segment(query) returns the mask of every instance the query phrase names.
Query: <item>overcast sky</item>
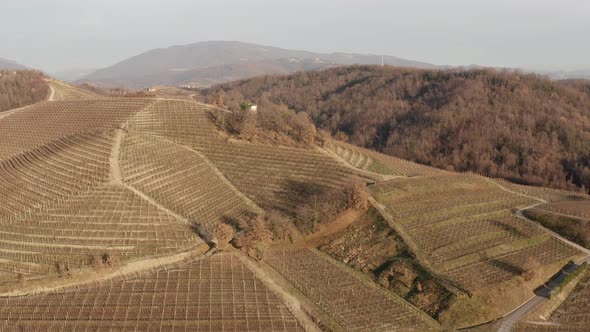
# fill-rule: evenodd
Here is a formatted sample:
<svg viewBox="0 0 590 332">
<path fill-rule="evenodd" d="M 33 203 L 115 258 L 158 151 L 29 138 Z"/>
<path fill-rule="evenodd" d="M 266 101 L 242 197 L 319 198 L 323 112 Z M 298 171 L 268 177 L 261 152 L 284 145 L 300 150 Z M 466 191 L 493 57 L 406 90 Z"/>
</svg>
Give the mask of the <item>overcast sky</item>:
<svg viewBox="0 0 590 332">
<path fill-rule="evenodd" d="M 0 56 L 51 72 L 65 69 L 104 67 L 153 48 L 211 40 L 235 40 L 285 48 L 324 52 L 351 52 L 385 54 L 442 65 L 478 65 L 533 68 L 545 67 L 570 68 L 590 68 L 590 0 L 287 0 L 50 0 L 0 0 Z"/>
</svg>

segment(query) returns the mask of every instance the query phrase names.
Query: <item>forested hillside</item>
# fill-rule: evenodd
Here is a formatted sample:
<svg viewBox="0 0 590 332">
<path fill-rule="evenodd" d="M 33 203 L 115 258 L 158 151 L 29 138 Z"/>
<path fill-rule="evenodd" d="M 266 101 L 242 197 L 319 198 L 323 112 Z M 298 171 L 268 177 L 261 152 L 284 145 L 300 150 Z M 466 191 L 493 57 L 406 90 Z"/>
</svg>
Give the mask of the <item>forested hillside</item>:
<svg viewBox="0 0 590 332">
<path fill-rule="evenodd" d="M 377 150 L 387 154 L 446 169 L 461 171 L 474 171 L 523 183 L 564 188 L 583 187 L 590 188 L 590 85 L 585 81 L 556 82 L 534 75 L 482 69 L 472 70 L 425 70 L 370 66 L 353 66 L 336 68 L 318 72 L 302 72 L 287 76 L 268 76 L 229 83 L 214 87 L 204 92 L 204 99 L 235 109 L 244 101 L 259 103 L 259 110 L 271 104 L 285 105 L 298 112 L 307 111 L 318 127 L 352 143 Z"/>
<path fill-rule="evenodd" d="M 4 71 L 0 70 L 0 112 L 28 105 L 44 100 L 47 96 L 49 92 L 49 85 L 44 81 L 42 73 L 34 71 Z"/>
</svg>

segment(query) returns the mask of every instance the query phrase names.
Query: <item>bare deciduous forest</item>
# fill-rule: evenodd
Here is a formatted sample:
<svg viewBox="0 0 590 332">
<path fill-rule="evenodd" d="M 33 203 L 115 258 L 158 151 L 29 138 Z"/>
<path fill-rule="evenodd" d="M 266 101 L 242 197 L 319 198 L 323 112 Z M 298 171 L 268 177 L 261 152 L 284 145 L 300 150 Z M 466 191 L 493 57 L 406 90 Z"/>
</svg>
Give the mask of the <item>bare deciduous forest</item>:
<svg viewBox="0 0 590 332">
<path fill-rule="evenodd" d="M 584 143 L 590 139 L 590 84 L 586 81 L 553 81 L 537 75 L 487 69 L 463 70 L 425 70 L 370 66 L 352 66 L 313 72 L 303 72 L 285 76 L 266 76 L 219 85 L 202 92 L 205 101 L 224 100 L 227 107 L 236 109 L 243 101 L 263 105 L 271 103 L 300 112 L 307 112 L 317 127 L 357 145 L 421 163 L 455 171 L 472 171 L 521 183 L 571 189 L 578 188 L 590 189 L 590 146 Z"/>
<path fill-rule="evenodd" d="M 49 85 L 44 81 L 44 77 L 42 73 L 35 71 L 4 71 L 0 70 L 0 112 L 24 106 L 38 102 L 46 98 L 49 92 Z"/>
</svg>

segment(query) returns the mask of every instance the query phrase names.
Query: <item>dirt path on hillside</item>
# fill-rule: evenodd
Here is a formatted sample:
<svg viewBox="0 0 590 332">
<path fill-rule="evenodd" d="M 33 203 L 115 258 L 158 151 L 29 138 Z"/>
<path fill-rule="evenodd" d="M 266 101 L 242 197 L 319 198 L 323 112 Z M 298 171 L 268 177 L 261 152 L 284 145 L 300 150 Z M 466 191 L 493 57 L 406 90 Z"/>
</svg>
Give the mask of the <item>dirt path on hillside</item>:
<svg viewBox="0 0 590 332">
<path fill-rule="evenodd" d="M 111 185 L 122 186 L 136 194 L 157 208 L 163 211 L 186 224 L 191 225 L 188 219 L 167 208 L 141 191 L 128 184 L 124 183 L 123 180 L 120 165 L 121 146 L 127 135 L 127 123 L 124 124 L 122 129 L 118 129 L 117 132 L 109 160 L 110 165 L 109 184 Z"/>
<path fill-rule="evenodd" d="M 112 148 L 111 153 L 109 160 L 110 169 L 109 176 L 109 184 L 114 185 L 123 185 L 121 171 L 119 159 L 120 159 L 122 140 L 126 137 L 126 132 L 122 129 L 118 129 L 115 136 L 115 140 Z"/>
<path fill-rule="evenodd" d="M 301 302 L 296 298 L 277 284 L 261 267 L 243 254 L 242 252 L 235 250 L 234 253 L 250 271 L 252 271 L 257 278 L 276 295 L 280 298 L 304 329 L 306 332 L 321 332 L 321 330 L 308 316 L 302 308 Z"/>
<path fill-rule="evenodd" d="M 515 212 L 516 216 L 526 222 L 540 229 L 546 233 L 571 246 L 583 252 L 586 256 L 579 261 L 578 265 L 586 262 L 590 262 L 590 250 L 561 236 L 561 235 L 526 217 L 522 212 L 547 203 L 547 201 L 543 199 L 514 191 L 506 188 L 500 184 L 488 178 L 483 178 L 487 181 L 493 183 L 501 189 L 507 192 L 521 196 L 534 199 L 538 201 L 538 203 L 532 204 Z M 548 300 L 547 297 L 540 295 L 534 295 L 533 297 L 521 304 L 503 317 L 498 323 L 498 327 L 497 331 L 502 332 L 509 332 L 517 322 L 524 318 L 527 314 L 540 306 Z M 546 287 L 548 291 L 558 286 L 556 283 L 552 281 Z"/>
<path fill-rule="evenodd" d="M 346 229 L 356 221 L 360 214 L 357 210 L 352 209 L 348 209 L 339 215 L 331 222 L 327 224 L 321 226 L 319 231 L 309 236 L 302 240 L 306 246 L 316 247 L 330 237 Z"/>
<path fill-rule="evenodd" d="M 55 96 L 56 92 L 55 88 L 50 84 L 49 83 L 50 90 L 50 94 L 47 100 L 48 101 L 54 101 Z"/>
<path fill-rule="evenodd" d="M 30 286 L 9 292 L 0 293 L 0 296 L 5 296 L 10 297 L 40 294 L 57 291 L 72 287 L 77 287 L 91 283 L 105 281 L 124 276 L 133 276 L 139 273 L 147 272 L 168 266 L 173 266 L 181 262 L 188 260 L 195 260 L 207 258 L 204 254 L 208 249 L 202 246 L 197 246 L 185 251 L 174 254 L 158 257 L 130 261 L 117 270 L 98 272 L 91 268 L 80 270 L 75 270 L 71 279 L 57 278 L 50 280 L 44 279 L 27 281 Z"/>
<path fill-rule="evenodd" d="M 580 260 L 574 265 L 569 266 L 567 269 L 562 269 L 550 280 L 545 284 L 541 288 L 535 295 L 507 314 L 497 323 L 497 332 L 510 332 L 516 323 L 522 320 L 528 314 L 549 300 L 548 295 L 551 291 L 560 285 L 566 277 L 575 271 L 578 267 L 584 263 L 590 263 L 590 256 L 587 256 Z"/>
<path fill-rule="evenodd" d="M 493 184 L 500 188 L 502 190 L 510 193 L 529 198 L 533 199 L 542 203 L 548 203 L 546 200 L 533 196 L 519 192 L 514 191 L 507 188 L 503 186 L 499 183 L 489 178 L 481 176 L 481 178 L 488 182 Z M 523 209 L 521 210 L 528 209 L 528 207 Z"/>
<path fill-rule="evenodd" d="M 0 119 L 7 117 L 13 114 L 26 109 L 39 103 L 41 103 L 40 102 L 29 105 L 8 111 L 1 112 L 0 115 Z M 45 101 L 54 101 L 55 91 L 55 89 L 50 85 L 49 84 L 50 89 L 50 93 L 48 97 Z"/>
<path fill-rule="evenodd" d="M 162 137 L 153 136 L 154 138 L 159 139 L 166 141 L 195 154 L 204 161 L 205 164 L 212 169 L 219 179 L 223 182 L 239 197 L 252 209 L 259 214 L 265 214 L 265 211 L 261 208 L 253 201 L 247 196 L 234 186 L 216 166 L 204 155 L 200 152 L 188 147 Z"/>
</svg>

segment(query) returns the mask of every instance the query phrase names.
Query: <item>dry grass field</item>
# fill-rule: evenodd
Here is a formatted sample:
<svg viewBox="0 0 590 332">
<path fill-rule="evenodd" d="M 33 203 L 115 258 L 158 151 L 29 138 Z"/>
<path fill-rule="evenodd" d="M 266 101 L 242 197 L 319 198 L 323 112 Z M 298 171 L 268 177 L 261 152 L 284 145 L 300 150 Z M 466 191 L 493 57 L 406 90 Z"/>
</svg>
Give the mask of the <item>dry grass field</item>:
<svg viewBox="0 0 590 332">
<path fill-rule="evenodd" d="M 578 250 L 515 212 L 531 206 L 577 218 L 586 218 L 585 195 L 516 185 L 477 176 L 439 170 L 329 140 L 322 147 L 255 143 L 220 132 L 210 115 L 224 110 L 182 99 L 150 98 L 104 98 L 53 80 L 54 98 L 16 111 L 0 120 L 0 331 L 62 331 L 177 330 L 188 331 L 319 331 L 326 317 L 335 331 L 433 330 L 466 326 L 497 318 L 518 305 L 566 261 L 579 256 Z M 332 192 L 333 207 L 346 206 L 310 235 L 294 226 L 302 205 L 308 206 L 312 218 L 319 214 L 318 195 Z M 220 224 L 230 225 L 229 247 L 222 248 L 217 230 Z M 350 188 L 354 182 L 365 192 L 357 192 L 368 207 L 352 207 L 359 198 Z M 269 225 L 298 233 L 293 237 L 280 237 Z M 524 278 L 533 268 L 536 276 Z"/>
</svg>

